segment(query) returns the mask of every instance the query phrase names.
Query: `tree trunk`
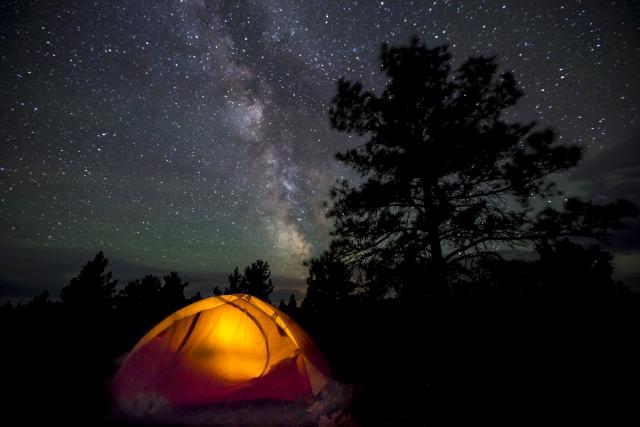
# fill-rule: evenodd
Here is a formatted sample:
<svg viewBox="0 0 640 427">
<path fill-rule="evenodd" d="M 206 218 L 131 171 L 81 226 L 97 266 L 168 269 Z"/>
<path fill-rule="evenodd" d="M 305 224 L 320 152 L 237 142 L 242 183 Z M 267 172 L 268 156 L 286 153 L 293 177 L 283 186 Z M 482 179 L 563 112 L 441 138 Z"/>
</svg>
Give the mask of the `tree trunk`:
<svg viewBox="0 0 640 427">
<path fill-rule="evenodd" d="M 424 199 L 426 210 L 425 214 L 428 219 L 427 225 L 428 243 L 431 255 L 431 260 L 430 273 L 427 282 L 428 294 L 433 295 L 441 295 L 445 293 L 447 288 L 446 267 L 442 251 L 439 230 L 440 221 L 438 213 L 438 207 L 435 203 L 431 187 L 425 185 L 423 188 Z"/>
</svg>

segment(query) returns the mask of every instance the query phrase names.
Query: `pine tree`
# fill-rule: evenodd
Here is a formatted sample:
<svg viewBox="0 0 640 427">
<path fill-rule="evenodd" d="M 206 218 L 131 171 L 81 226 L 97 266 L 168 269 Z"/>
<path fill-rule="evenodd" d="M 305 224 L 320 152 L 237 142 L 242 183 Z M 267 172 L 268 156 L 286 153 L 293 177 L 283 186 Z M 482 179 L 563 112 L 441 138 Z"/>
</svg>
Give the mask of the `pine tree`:
<svg viewBox="0 0 640 427">
<path fill-rule="evenodd" d="M 258 260 L 245 268 L 240 287 L 243 293 L 247 293 L 268 302 L 269 300 L 269 296 L 273 290 L 272 280 L 270 278 L 269 262 Z"/>
<path fill-rule="evenodd" d="M 307 279 L 307 292 L 302 305 L 305 311 L 309 311 L 314 312 L 333 307 L 346 302 L 356 289 L 357 285 L 352 279 L 352 269 L 344 263 L 333 253 L 329 252 L 325 252 L 317 258 L 313 258 L 305 263 L 309 268 L 309 275 Z"/>
<path fill-rule="evenodd" d="M 241 285 L 243 277 L 239 272 L 237 267 L 235 267 L 233 274 L 228 277 L 229 283 L 229 287 L 224 289 L 224 294 L 233 294 L 242 292 Z"/>
<path fill-rule="evenodd" d="M 415 38 L 408 47 L 382 47 L 381 67 L 389 81 L 384 91 L 379 95 L 363 90 L 362 85 L 341 79 L 330 109 L 331 125 L 339 131 L 354 133 L 364 138 L 364 144 L 337 154 L 337 159 L 357 172 L 361 179 L 354 185 L 343 179 L 331 190 L 332 202 L 329 215 L 335 219 L 334 239 L 331 249 L 342 261 L 366 271 L 384 265 L 387 272 L 400 272 L 397 266 L 408 265 L 423 277 L 414 277 L 414 283 L 403 285 L 416 287 L 421 294 L 441 294 L 448 291 L 451 274 L 486 256 L 499 256 L 500 249 L 525 246 L 545 237 L 553 227 L 542 228 L 534 201 L 560 195 L 550 176 L 575 166 L 581 157 L 581 149 L 575 145 L 559 144 L 552 129 L 540 129 L 535 122 L 523 123 L 507 119 L 502 112 L 516 104 L 522 95 L 511 73 L 497 73 L 498 66 L 494 57 L 472 57 L 463 62 L 455 71 L 451 71 L 451 58 L 446 47 L 427 48 Z M 580 234 L 580 229 L 566 229 L 564 234 Z"/>
<path fill-rule="evenodd" d="M 159 294 L 163 310 L 168 314 L 173 312 L 186 305 L 187 300 L 184 294 L 184 289 L 189 285 L 189 281 L 183 281 L 176 272 L 171 272 L 170 274 L 164 277 L 164 283 L 160 290 Z"/>
<path fill-rule="evenodd" d="M 290 294 L 289 300 L 287 304 L 287 308 L 289 311 L 291 313 L 296 312 L 295 311 L 298 307 L 297 301 L 295 296 L 292 292 L 292 294 Z"/>
<path fill-rule="evenodd" d="M 107 310 L 112 308 L 114 301 L 113 297 L 117 281 L 112 279 L 112 272 L 105 272 L 108 262 L 101 251 L 95 256 L 93 260 L 87 262 L 83 267 L 79 275 L 73 278 L 67 286 L 62 289 L 61 294 L 61 298 L 64 304 L 73 309 L 88 311 L 86 312 Z"/>
<path fill-rule="evenodd" d="M 147 310 L 158 305 L 161 286 L 160 279 L 152 275 L 148 275 L 141 279 L 137 279 L 129 282 L 117 295 L 117 306 L 128 313 L 134 313 L 140 310 Z"/>
</svg>

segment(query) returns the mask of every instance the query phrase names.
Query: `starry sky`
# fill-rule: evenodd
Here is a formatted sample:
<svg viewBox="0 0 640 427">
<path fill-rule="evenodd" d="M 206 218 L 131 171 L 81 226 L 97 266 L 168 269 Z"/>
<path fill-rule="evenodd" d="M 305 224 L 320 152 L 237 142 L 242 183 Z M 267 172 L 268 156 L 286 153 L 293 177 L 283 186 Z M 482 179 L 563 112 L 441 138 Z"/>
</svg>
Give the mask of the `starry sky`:
<svg viewBox="0 0 640 427">
<path fill-rule="evenodd" d="M 47 287 L 55 295 L 95 252 L 103 249 L 121 283 L 149 273 L 161 275 L 175 269 L 192 282 L 191 288 L 208 295 L 214 284 L 225 286 L 226 274 L 259 258 L 269 261 L 278 293 L 304 292 L 304 259 L 322 251 L 328 245 L 331 223 L 325 218 L 323 204 L 335 179 L 351 174 L 334 160 L 335 153 L 359 141 L 330 129 L 327 110 L 340 76 L 361 81 L 367 87 L 380 91 L 385 82 L 377 63 L 381 43 L 405 44 L 414 33 L 430 46 L 449 44 L 456 63 L 471 55 L 497 55 L 503 70 L 512 70 L 526 95 L 507 115 L 518 120 L 534 120 L 557 129 L 563 142 L 579 144 L 587 150 L 581 166 L 556 178 L 568 195 L 584 196 L 603 202 L 622 196 L 640 204 L 640 4 L 632 1 L 276 1 L 88 1 L 2 1 L 0 15 L 0 299 L 27 298 Z M 635 223 L 606 246 L 616 255 L 617 276 L 640 291 L 640 226 Z"/>
</svg>

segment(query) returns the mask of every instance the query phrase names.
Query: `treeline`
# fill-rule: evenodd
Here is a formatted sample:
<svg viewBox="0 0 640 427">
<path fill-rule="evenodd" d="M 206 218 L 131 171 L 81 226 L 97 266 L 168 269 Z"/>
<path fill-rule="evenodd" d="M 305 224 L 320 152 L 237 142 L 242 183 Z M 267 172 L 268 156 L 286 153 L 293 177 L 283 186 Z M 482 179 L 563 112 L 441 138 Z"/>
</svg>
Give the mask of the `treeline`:
<svg viewBox="0 0 640 427">
<path fill-rule="evenodd" d="M 114 279 L 112 273 L 107 270 L 109 260 L 100 252 L 84 265 L 78 275 L 70 280 L 69 284 L 62 289 L 59 302 L 52 301 L 48 289 L 25 305 L 19 303 L 14 307 L 7 303 L 3 310 L 6 314 L 11 311 L 33 314 L 40 311 L 67 317 L 77 317 L 86 322 L 112 322 L 127 323 L 135 329 L 151 325 L 169 314 L 190 303 L 201 299 L 199 293 L 190 298 L 185 297 L 184 290 L 190 284 L 173 271 L 161 279 L 152 275 L 131 281 L 119 290 L 117 288 L 118 281 Z"/>
<path fill-rule="evenodd" d="M 108 260 L 101 251 L 84 265 L 78 275 L 70 280 L 69 284 L 62 289 L 59 302 L 52 301 L 49 291 L 45 290 L 26 304 L 19 303 L 13 307 L 8 301 L 2 308 L 3 314 L 8 315 L 12 312 L 45 312 L 49 313 L 56 312 L 86 316 L 97 319 L 108 319 L 126 323 L 136 329 L 153 325 L 168 315 L 185 306 L 204 297 L 198 292 L 189 298 L 185 294 L 185 289 L 189 286 L 189 282 L 182 279 L 177 272 L 171 272 L 162 278 L 150 275 L 129 282 L 118 290 L 118 282 L 108 270 Z M 221 290 L 216 285 L 212 290 L 213 296 L 241 293 L 250 294 L 269 302 L 273 287 L 268 261 L 257 260 L 244 269 L 244 273 L 240 274 L 237 266 L 229 277 L 229 286 Z M 288 306 L 298 306 L 292 293 Z M 288 305 L 281 301 L 281 306 L 287 309 Z"/>
</svg>

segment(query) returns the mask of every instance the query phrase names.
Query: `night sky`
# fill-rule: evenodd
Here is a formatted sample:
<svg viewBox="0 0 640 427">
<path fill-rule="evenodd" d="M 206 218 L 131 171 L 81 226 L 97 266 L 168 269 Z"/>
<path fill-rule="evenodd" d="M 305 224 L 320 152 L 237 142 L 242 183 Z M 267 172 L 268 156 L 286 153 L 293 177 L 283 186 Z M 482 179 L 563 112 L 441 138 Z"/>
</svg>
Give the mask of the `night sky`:
<svg viewBox="0 0 640 427">
<path fill-rule="evenodd" d="M 334 160 L 335 152 L 359 141 L 330 130 L 327 109 L 341 75 L 378 90 L 385 84 L 377 62 L 381 43 L 406 44 L 414 33 L 431 46 L 448 43 L 457 63 L 471 55 L 497 55 L 503 70 L 512 70 L 526 95 L 508 114 L 518 120 L 535 120 L 558 129 L 562 142 L 576 143 L 588 150 L 582 165 L 557 179 L 568 196 L 582 195 L 603 203 L 621 196 L 640 204 L 640 3 L 632 1 L 326 1 L 20 1 L 2 2 L 0 13 L 0 94 L 0 300 L 27 298 L 47 287 L 55 295 L 99 249 L 104 251 L 121 283 L 149 273 L 160 275 L 174 269 L 193 282 L 191 288 L 209 295 L 214 284 L 225 286 L 226 274 L 259 258 L 270 261 L 278 296 L 291 290 L 304 291 L 305 268 L 302 261 L 327 247 L 331 225 L 321 207 L 335 178 L 351 175 Z M 617 276 L 640 291 L 640 227 L 636 223 L 606 246 L 616 254 Z"/>
</svg>

